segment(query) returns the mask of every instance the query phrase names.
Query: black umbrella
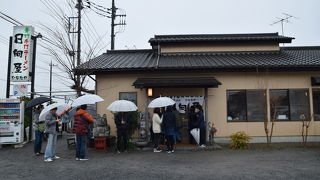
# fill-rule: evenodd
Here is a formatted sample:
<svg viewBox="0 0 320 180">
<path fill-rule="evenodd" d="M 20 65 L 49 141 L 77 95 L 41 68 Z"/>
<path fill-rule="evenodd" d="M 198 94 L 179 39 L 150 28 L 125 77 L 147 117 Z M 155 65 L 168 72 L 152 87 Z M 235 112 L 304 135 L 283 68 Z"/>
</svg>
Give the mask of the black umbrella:
<svg viewBox="0 0 320 180">
<path fill-rule="evenodd" d="M 39 97 L 34 99 L 33 99 L 29 102 L 28 103 L 26 107 L 27 108 L 33 107 L 37 105 L 42 104 L 42 103 L 50 101 L 51 99 L 47 97 Z"/>
</svg>

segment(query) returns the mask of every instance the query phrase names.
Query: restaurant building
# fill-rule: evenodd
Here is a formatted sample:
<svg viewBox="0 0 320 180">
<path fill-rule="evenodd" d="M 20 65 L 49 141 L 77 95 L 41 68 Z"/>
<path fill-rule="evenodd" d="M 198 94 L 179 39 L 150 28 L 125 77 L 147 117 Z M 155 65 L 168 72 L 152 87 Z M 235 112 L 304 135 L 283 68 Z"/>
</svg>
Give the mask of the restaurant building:
<svg viewBox="0 0 320 180">
<path fill-rule="evenodd" d="M 108 51 L 76 68 L 77 74 L 96 75 L 96 94 L 104 98 L 106 100 L 97 104 L 97 114 L 107 114 L 108 122 L 111 126 L 111 134 L 115 134 L 116 130 L 113 120 L 113 114 L 105 109 L 112 102 L 119 99 L 126 99 L 135 102 L 141 112 L 146 112 L 145 121 L 149 122 L 152 112 L 147 107 L 148 103 L 153 99 L 160 96 L 172 97 L 177 103 L 176 107 L 181 114 L 182 127 L 180 131 L 184 139 L 188 139 L 188 109 L 195 103 L 200 103 L 203 107 L 206 121 L 214 125 L 217 130 L 215 137 L 215 142 L 227 142 L 231 134 L 240 131 L 244 131 L 253 138 L 251 142 L 266 142 L 265 133 L 265 122 L 275 121 L 273 133 L 273 142 L 301 142 L 302 119 L 311 121 L 308 130 L 308 141 L 320 141 L 320 47 L 309 46 L 301 47 L 286 47 L 295 38 L 282 36 L 277 33 L 262 33 L 258 34 L 219 34 L 175 35 L 156 35 L 149 40 L 151 49 L 121 50 Z"/>
</svg>

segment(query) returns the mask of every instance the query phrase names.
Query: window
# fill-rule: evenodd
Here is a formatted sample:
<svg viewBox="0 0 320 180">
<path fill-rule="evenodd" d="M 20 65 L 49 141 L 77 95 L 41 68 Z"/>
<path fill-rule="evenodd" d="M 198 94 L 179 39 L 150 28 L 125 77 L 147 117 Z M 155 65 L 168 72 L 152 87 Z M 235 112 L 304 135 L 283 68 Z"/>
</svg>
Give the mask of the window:
<svg viewBox="0 0 320 180">
<path fill-rule="evenodd" d="M 313 102 L 314 120 L 320 120 L 320 89 L 313 89 L 312 93 L 313 95 Z"/>
<path fill-rule="evenodd" d="M 276 120 L 300 120 L 303 118 L 308 119 L 310 118 L 309 99 L 308 90 L 306 89 L 299 89 L 295 90 L 270 90 L 270 117 L 275 119 Z"/>
<path fill-rule="evenodd" d="M 137 93 L 135 92 L 120 92 L 119 95 L 119 100 L 127 100 L 132 102 L 136 104 L 137 106 Z"/>
<path fill-rule="evenodd" d="M 261 121 L 265 120 L 266 116 L 266 103 L 265 90 L 229 90 L 231 91 L 227 91 L 227 111 L 228 115 L 227 120 L 230 121 Z"/>
<path fill-rule="evenodd" d="M 266 107 L 266 94 L 265 90 L 249 90 L 251 91 L 247 91 L 247 113 L 248 121 L 264 121 L 266 118 L 267 111 Z"/>
</svg>

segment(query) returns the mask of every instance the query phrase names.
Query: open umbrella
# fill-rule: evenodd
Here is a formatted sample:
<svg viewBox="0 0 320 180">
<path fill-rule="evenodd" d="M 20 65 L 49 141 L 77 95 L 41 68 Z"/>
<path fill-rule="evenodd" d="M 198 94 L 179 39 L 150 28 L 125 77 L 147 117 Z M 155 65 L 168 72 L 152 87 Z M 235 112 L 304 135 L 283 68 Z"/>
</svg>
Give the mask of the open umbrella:
<svg viewBox="0 0 320 180">
<path fill-rule="evenodd" d="M 107 111 L 108 110 L 115 112 L 123 112 L 136 111 L 138 109 L 136 105 L 133 102 L 125 100 L 118 100 L 113 102 L 107 107 Z"/>
<path fill-rule="evenodd" d="M 161 107 L 170 106 L 176 103 L 175 102 L 175 101 L 168 97 L 161 97 L 157 98 L 151 101 L 148 106 L 150 108 L 154 108 Z"/>
<path fill-rule="evenodd" d="M 87 94 L 89 95 L 84 95 L 80 97 L 79 97 L 76 99 L 75 100 L 72 104 L 73 107 L 75 107 L 86 104 L 96 104 L 94 103 L 104 101 L 104 99 L 97 95 L 93 94 Z"/>
<path fill-rule="evenodd" d="M 50 110 L 56 108 L 57 108 L 57 110 L 56 114 L 59 114 L 63 112 L 67 108 L 67 104 L 63 103 L 56 103 L 52 104 L 44 108 L 41 112 L 39 118 L 40 123 L 41 121 L 45 121 L 45 118 L 48 113 L 50 113 Z"/>
<path fill-rule="evenodd" d="M 200 129 L 199 128 L 195 128 L 190 131 L 191 134 L 194 138 L 198 145 L 199 145 L 200 141 Z"/>
<path fill-rule="evenodd" d="M 35 98 L 28 102 L 27 106 L 26 107 L 26 108 L 30 108 L 35 106 L 38 105 L 42 104 L 42 103 L 50 101 L 51 99 L 47 97 L 37 97 L 39 98 Z"/>
</svg>

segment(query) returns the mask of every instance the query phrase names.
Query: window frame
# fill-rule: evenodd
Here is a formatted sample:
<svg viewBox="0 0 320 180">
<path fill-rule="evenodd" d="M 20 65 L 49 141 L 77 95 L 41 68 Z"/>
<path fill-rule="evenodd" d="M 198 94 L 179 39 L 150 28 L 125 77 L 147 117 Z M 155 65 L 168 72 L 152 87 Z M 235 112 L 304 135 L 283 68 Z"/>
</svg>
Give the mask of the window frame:
<svg viewBox="0 0 320 180">
<path fill-rule="evenodd" d="M 227 115 L 226 117 L 227 123 L 238 122 L 263 122 L 267 120 L 268 118 L 268 114 L 267 110 L 268 106 L 267 95 L 267 89 L 227 89 L 226 92 L 226 105 Z M 248 106 L 247 97 L 248 91 L 263 91 L 265 94 L 265 98 L 264 96 L 265 102 L 265 107 L 264 112 L 265 110 L 265 116 L 264 120 L 248 120 Z M 229 96 L 228 96 L 230 91 L 244 91 L 245 93 L 245 97 L 246 103 L 245 101 L 246 106 L 245 108 L 246 116 L 246 120 L 228 120 L 228 114 L 229 110 L 228 105 L 229 105 L 228 100 L 229 100 Z"/>
<path fill-rule="evenodd" d="M 314 91 L 318 91 L 320 95 L 320 88 L 313 88 L 311 89 L 312 99 L 312 103 L 313 113 L 313 117 L 310 118 L 313 119 L 315 121 L 320 121 L 320 118 L 318 119 L 315 118 L 315 106 L 314 95 Z"/>
<path fill-rule="evenodd" d="M 121 100 L 125 100 L 126 99 L 121 99 L 121 94 L 128 93 L 130 93 L 135 94 L 136 102 L 133 102 L 134 103 L 137 105 L 138 103 L 138 99 L 137 92 L 119 92 L 119 98 L 117 99 Z M 130 101 L 132 102 L 133 101 L 129 100 Z"/>
<path fill-rule="evenodd" d="M 269 100 L 268 98 L 269 103 L 270 115 L 270 120 L 272 120 L 271 107 L 270 101 L 271 93 L 272 90 L 285 90 L 287 91 L 288 103 L 288 119 L 278 120 L 280 119 L 275 119 L 275 122 L 298 122 L 303 120 L 292 120 L 291 115 L 291 106 L 290 91 L 295 90 L 306 90 L 306 91 L 308 94 L 308 115 L 310 119 L 311 117 L 311 111 L 310 104 L 311 106 L 310 99 L 310 95 L 309 88 L 294 88 L 292 89 L 269 89 Z"/>
</svg>

